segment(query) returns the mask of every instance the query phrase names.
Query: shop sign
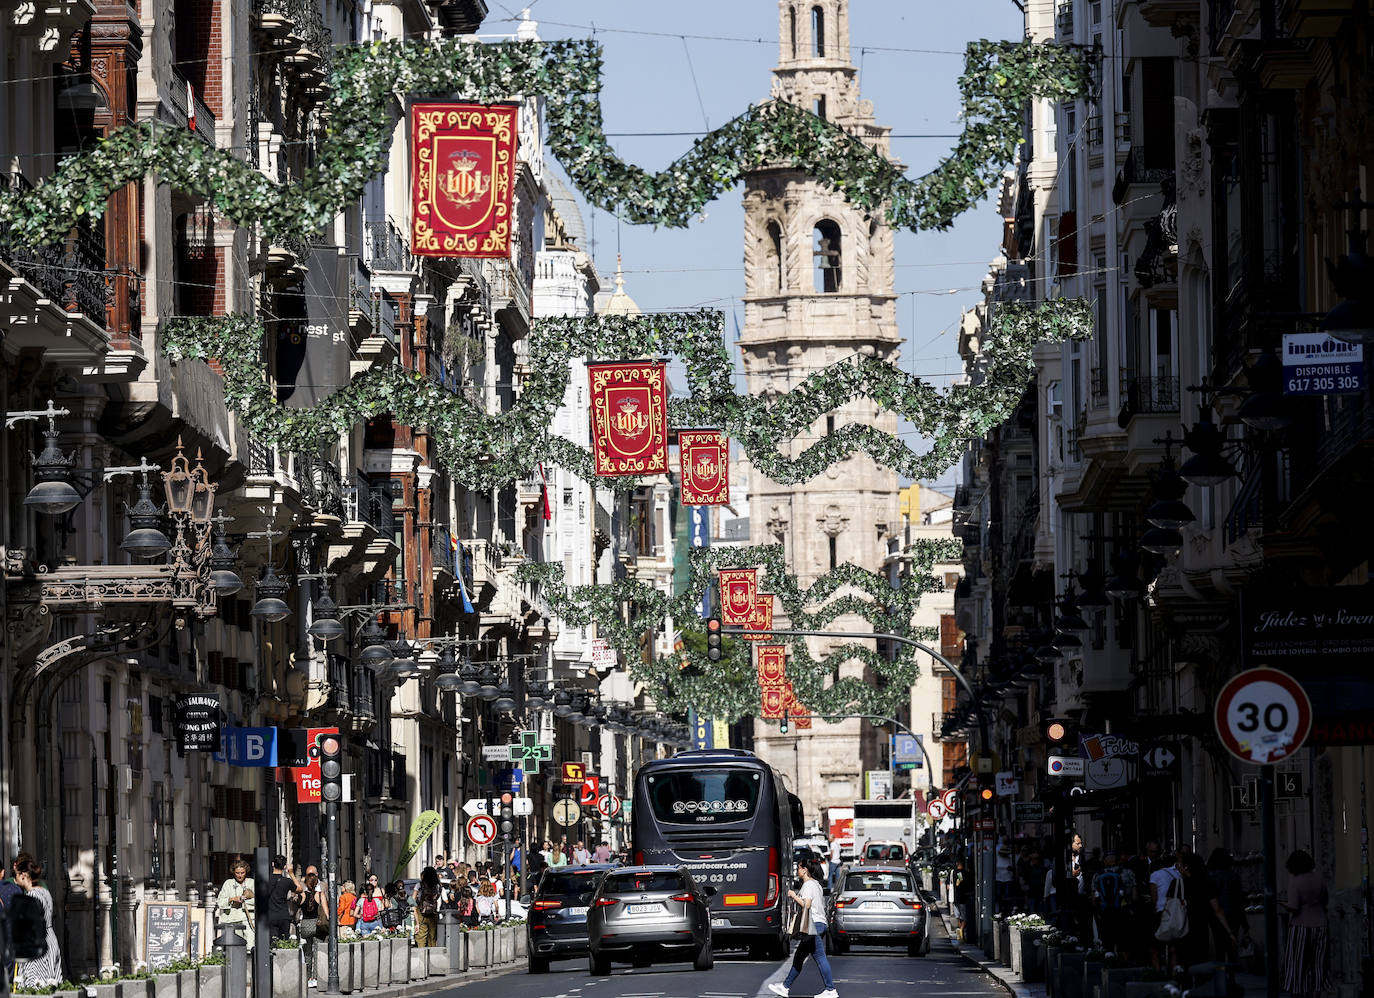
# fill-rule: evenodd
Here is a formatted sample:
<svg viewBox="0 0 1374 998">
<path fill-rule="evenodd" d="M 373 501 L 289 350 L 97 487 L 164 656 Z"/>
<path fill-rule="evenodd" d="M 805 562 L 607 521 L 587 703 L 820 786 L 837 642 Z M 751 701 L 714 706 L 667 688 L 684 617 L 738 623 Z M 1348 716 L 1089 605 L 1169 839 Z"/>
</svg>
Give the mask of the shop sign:
<svg viewBox="0 0 1374 998">
<path fill-rule="evenodd" d="M 1327 333 L 1291 333 L 1283 335 L 1283 390 L 1285 395 L 1308 396 L 1358 393 L 1364 391 L 1363 345 L 1339 340 Z"/>
</svg>

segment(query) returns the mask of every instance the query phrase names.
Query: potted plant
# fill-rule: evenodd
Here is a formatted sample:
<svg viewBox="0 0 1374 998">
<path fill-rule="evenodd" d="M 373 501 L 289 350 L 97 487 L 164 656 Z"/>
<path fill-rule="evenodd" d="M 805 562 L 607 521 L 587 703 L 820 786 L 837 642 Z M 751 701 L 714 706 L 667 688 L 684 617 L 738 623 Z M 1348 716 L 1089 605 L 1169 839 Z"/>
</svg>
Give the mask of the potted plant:
<svg viewBox="0 0 1374 998">
<path fill-rule="evenodd" d="M 1010 953 L 1009 964 L 1014 972 L 1025 982 L 1041 981 L 1044 977 L 1044 959 L 1041 940 L 1046 930 L 1050 929 L 1049 923 L 1039 916 L 1032 914 L 1013 915 L 1007 922 L 1010 930 Z"/>
<path fill-rule="evenodd" d="M 1081 998 L 1100 998 L 1099 993 L 1101 986 L 1101 972 L 1104 965 L 1107 953 L 1105 949 L 1100 946 L 1094 946 L 1085 953 L 1083 968 L 1083 976 L 1081 988 Z"/>
<path fill-rule="evenodd" d="M 1076 949 L 1061 949 L 1059 957 L 1059 974 L 1054 998 L 1083 998 L 1084 966 L 1086 955 L 1083 951 Z"/>
<path fill-rule="evenodd" d="M 374 934 L 358 943 L 359 953 L 355 955 L 355 960 L 360 960 L 359 975 L 359 982 L 362 989 L 376 989 L 379 985 L 379 965 L 381 953 L 382 940 Z"/>
</svg>

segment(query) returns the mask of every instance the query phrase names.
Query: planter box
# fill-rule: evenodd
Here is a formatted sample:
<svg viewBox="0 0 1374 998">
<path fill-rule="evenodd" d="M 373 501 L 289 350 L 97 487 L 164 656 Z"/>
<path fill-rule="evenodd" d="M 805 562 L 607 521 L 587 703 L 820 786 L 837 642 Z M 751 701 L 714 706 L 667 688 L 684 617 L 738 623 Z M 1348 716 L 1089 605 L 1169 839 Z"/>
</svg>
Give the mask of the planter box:
<svg viewBox="0 0 1374 998">
<path fill-rule="evenodd" d="M 152 994 L 151 988 L 153 983 L 151 979 L 141 979 L 137 980 L 121 981 L 115 983 L 115 998 L 151 998 Z"/>
<path fill-rule="evenodd" d="M 52 998 L 85 998 L 84 992 L 73 990 L 60 990 L 52 993 Z"/>
<path fill-rule="evenodd" d="M 502 927 L 496 930 L 496 956 L 493 962 L 499 965 L 514 962 L 514 929 Z"/>
<path fill-rule="evenodd" d="M 1127 981 L 1123 986 L 1123 992 L 1126 998 L 1153 998 L 1163 992 L 1167 982 L 1159 981 L 1147 981 Z"/>
<path fill-rule="evenodd" d="M 1043 980 L 1045 975 L 1044 954 L 1040 942 L 1044 931 L 1040 929 L 1015 930 L 1011 932 L 1010 942 L 1011 958 L 1010 963 L 1012 970 L 1026 982 L 1038 982 Z"/>
<path fill-rule="evenodd" d="M 283 949 L 272 951 L 272 990 L 273 998 L 295 998 L 301 991 L 301 955 L 298 949 Z"/>
<path fill-rule="evenodd" d="M 360 989 L 376 989 L 379 985 L 379 964 L 381 948 L 381 940 L 371 939 L 355 944 L 360 952 L 355 956 L 355 960 L 361 959 L 360 978 Z"/>
<path fill-rule="evenodd" d="M 155 998 L 179 998 L 179 983 L 176 971 L 168 973 L 157 973 L 152 980 L 152 993 Z"/>
<path fill-rule="evenodd" d="M 193 969 L 178 972 L 178 991 L 180 998 L 198 998 L 197 971 Z"/>
<path fill-rule="evenodd" d="M 1099 960 L 1085 960 L 1084 965 L 1081 992 L 1082 998 L 1098 998 L 1101 987 L 1101 975 L 1105 964 Z"/>
<path fill-rule="evenodd" d="M 1055 946 L 1044 946 L 1045 964 L 1045 978 L 1047 998 L 1057 998 L 1056 989 L 1058 982 L 1058 966 L 1061 947 Z"/>
<path fill-rule="evenodd" d="M 392 939 L 391 962 L 391 980 L 393 984 L 405 983 L 413 979 L 411 972 L 411 954 L 413 947 L 410 938 Z"/>
<path fill-rule="evenodd" d="M 513 929 L 515 945 L 515 957 L 517 961 L 525 959 L 528 954 L 528 936 L 524 926 L 521 926 Z"/>
<path fill-rule="evenodd" d="M 342 991 L 351 992 L 360 990 L 361 986 L 358 968 L 360 957 L 359 944 L 345 944 L 341 943 L 338 947 L 338 955 L 340 986 Z M 328 967 L 327 953 L 320 958 L 319 965 L 325 969 L 324 977 L 327 981 Z"/>
<path fill-rule="evenodd" d="M 196 994 L 202 998 L 223 998 L 223 976 L 225 968 L 221 966 L 200 966 L 194 972 L 196 976 Z"/>
<path fill-rule="evenodd" d="M 470 969 L 486 968 L 492 965 L 492 930 L 472 930 L 465 934 L 467 942 L 467 964 Z"/>
<path fill-rule="evenodd" d="M 422 980 L 430 976 L 430 953 L 441 953 L 441 950 L 421 947 L 414 947 L 409 950 L 409 980 L 414 981 Z"/>
<path fill-rule="evenodd" d="M 116 998 L 116 993 L 117 985 L 113 982 L 98 984 L 90 986 L 89 991 L 94 994 L 95 998 Z"/>
<path fill-rule="evenodd" d="M 993 921 L 989 941 L 992 945 L 991 958 L 994 962 L 1005 963 L 1009 960 L 1009 936 L 1003 935 L 1004 923 Z M 986 944 L 983 948 L 987 952 Z"/>
<path fill-rule="evenodd" d="M 1102 975 L 1102 998 L 1126 998 L 1126 987 L 1128 983 L 1140 981 L 1141 976 L 1144 972 L 1145 967 L 1117 967 L 1103 968 Z"/>
<path fill-rule="evenodd" d="M 1059 965 L 1058 981 L 1055 991 L 1055 998 L 1083 998 L 1083 979 L 1084 955 L 1080 953 L 1072 953 L 1064 952 L 1060 954 Z"/>
<path fill-rule="evenodd" d="M 446 949 L 447 961 L 445 972 L 449 974 L 455 974 L 464 972 L 468 969 L 467 956 L 467 934 L 455 928 L 450 935 Z"/>
</svg>

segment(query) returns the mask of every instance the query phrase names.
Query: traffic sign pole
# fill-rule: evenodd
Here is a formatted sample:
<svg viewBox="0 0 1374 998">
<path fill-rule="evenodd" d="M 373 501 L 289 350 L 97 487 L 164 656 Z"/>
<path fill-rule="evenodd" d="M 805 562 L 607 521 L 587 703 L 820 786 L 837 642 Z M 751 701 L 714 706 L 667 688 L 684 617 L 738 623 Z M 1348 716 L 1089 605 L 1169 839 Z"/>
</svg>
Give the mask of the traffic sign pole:
<svg viewBox="0 0 1374 998">
<path fill-rule="evenodd" d="M 1275 821 L 1275 766 L 1265 764 L 1261 767 L 1262 833 L 1264 876 L 1263 898 L 1264 902 L 1265 959 L 1266 979 L 1266 998 L 1278 998 L 1280 992 L 1279 967 L 1279 929 L 1278 925 L 1276 856 L 1277 852 Z"/>
</svg>

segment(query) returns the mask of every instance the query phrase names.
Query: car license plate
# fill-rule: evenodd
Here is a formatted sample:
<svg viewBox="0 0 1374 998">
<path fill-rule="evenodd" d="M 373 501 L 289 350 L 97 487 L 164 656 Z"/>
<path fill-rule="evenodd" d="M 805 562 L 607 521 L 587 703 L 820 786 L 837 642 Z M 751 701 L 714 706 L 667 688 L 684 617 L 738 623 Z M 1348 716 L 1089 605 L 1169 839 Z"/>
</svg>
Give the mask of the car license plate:
<svg viewBox="0 0 1374 998">
<path fill-rule="evenodd" d="M 662 904 L 651 903 L 649 904 L 631 904 L 626 907 L 629 914 L 644 914 L 659 913 L 663 911 Z"/>
<path fill-rule="evenodd" d="M 588 911 L 588 907 L 582 906 L 576 907 L 568 907 L 564 909 L 565 914 L 576 916 L 585 916 Z"/>
<path fill-rule="evenodd" d="M 860 906 L 866 910 L 890 910 L 896 906 L 892 902 L 884 901 L 869 901 Z"/>
<path fill-rule="evenodd" d="M 711 920 L 711 924 L 713 928 L 717 928 L 728 927 L 730 923 L 729 923 L 728 919 L 721 917 L 713 917 Z"/>
</svg>

